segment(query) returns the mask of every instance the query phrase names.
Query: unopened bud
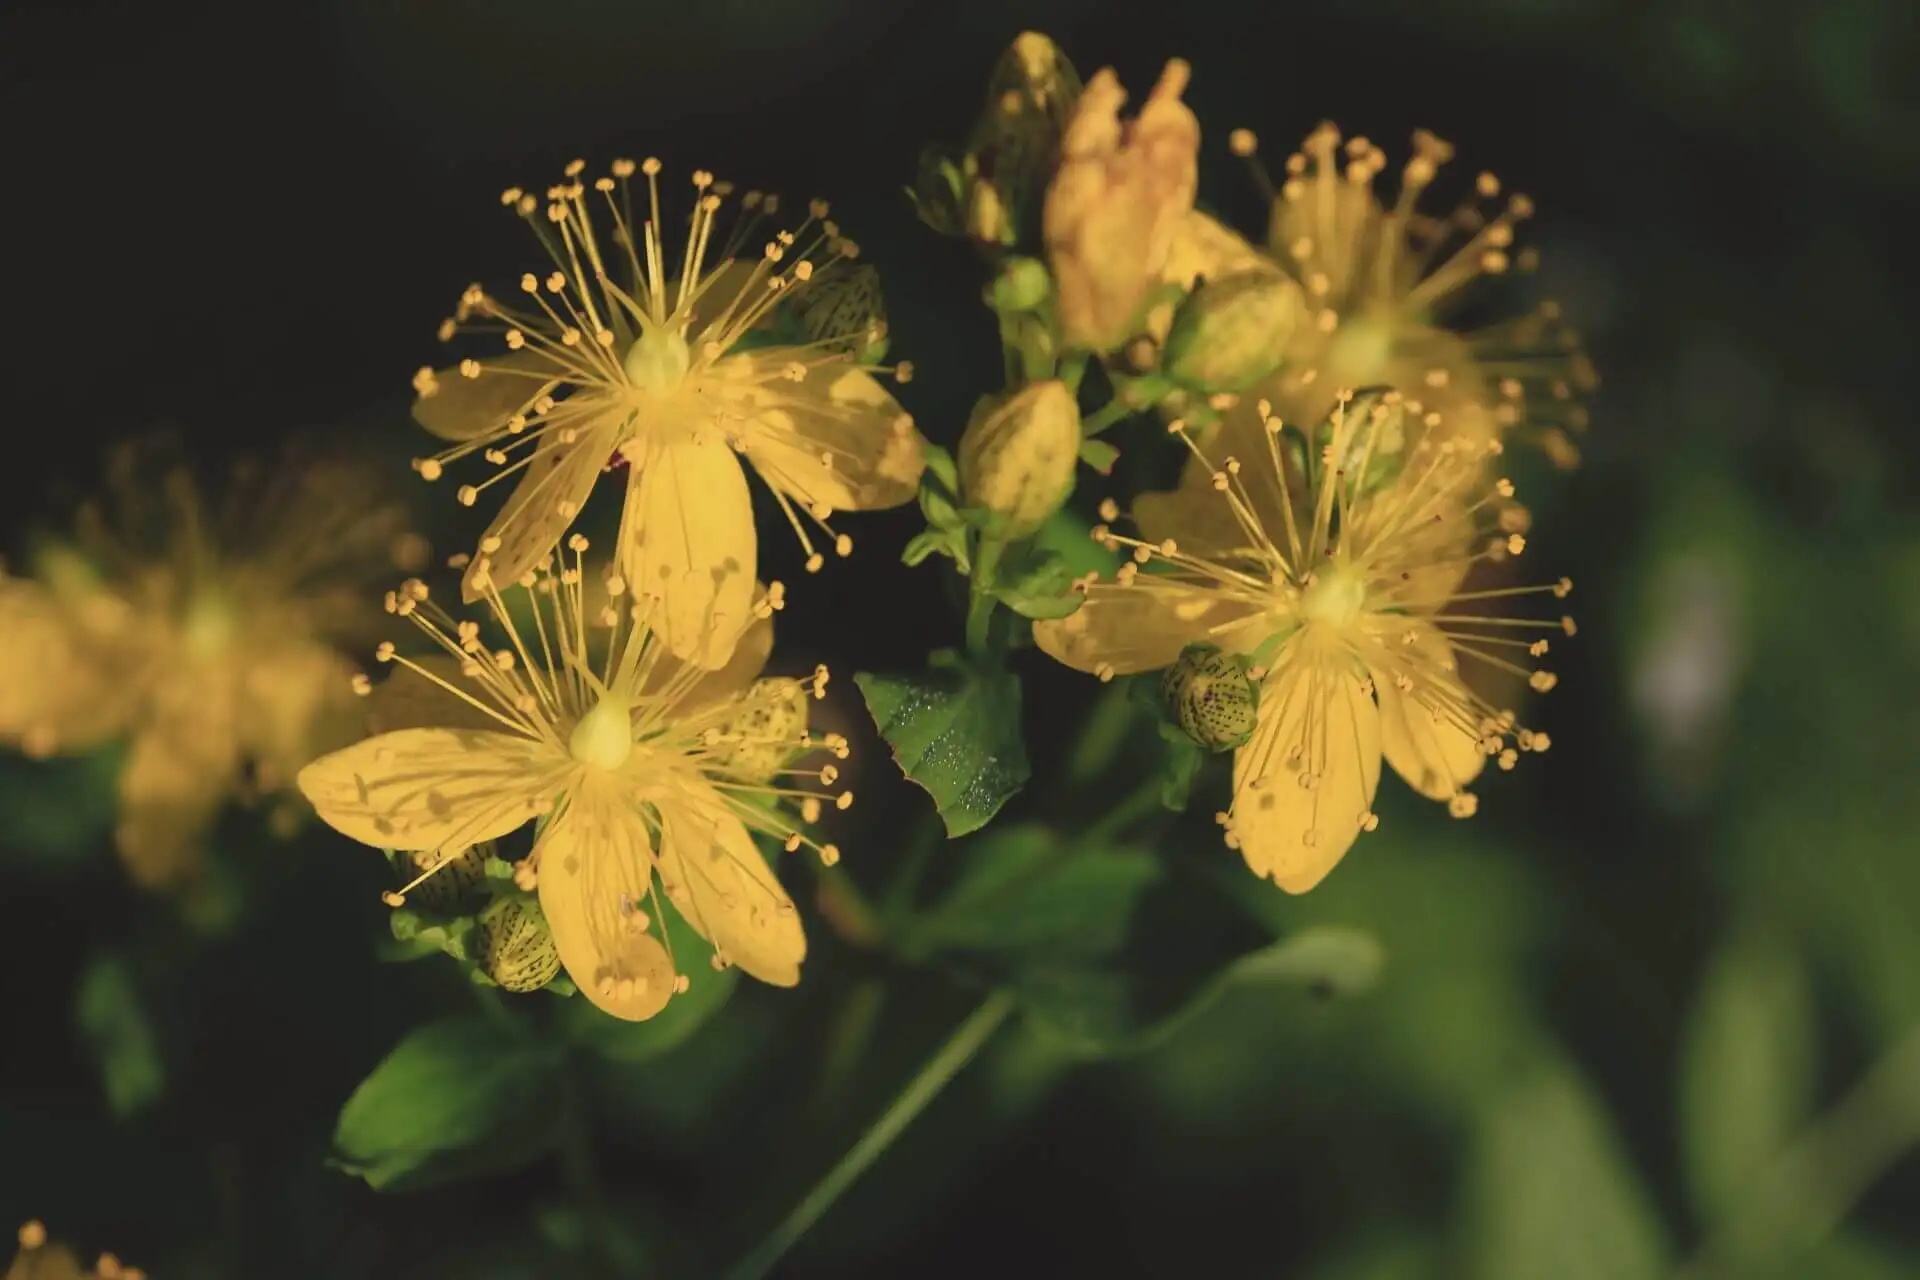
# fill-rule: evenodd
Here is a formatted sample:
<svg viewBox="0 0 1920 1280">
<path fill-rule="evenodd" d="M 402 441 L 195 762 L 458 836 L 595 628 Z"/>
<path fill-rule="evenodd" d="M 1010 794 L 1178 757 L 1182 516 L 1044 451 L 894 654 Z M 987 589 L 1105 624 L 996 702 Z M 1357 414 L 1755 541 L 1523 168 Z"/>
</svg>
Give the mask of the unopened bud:
<svg viewBox="0 0 1920 1280">
<path fill-rule="evenodd" d="M 529 992 L 545 987 L 559 972 L 562 960 L 540 908 L 533 902 L 509 898 L 496 901 L 481 914 L 477 922 L 477 957 L 488 976 L 508 991 Z"/>
<path fill-rule="evenodd" d="M 1225 653 L 1211 644 L 1187 645 L 1176 662 L 1165 670 L 1161 682 L 1161 695 L 1168 714 L 1192 740 L 1211 752 L 1234 750 L 1249 741 L 1258 723 L 1259 685 L 1250 678 L 1247 658 Z"/>
<path fill-rule="evenodd" d="M 1016 256 L 1007 259 L 988 288 L 986 300 L 991 309 L 1006 313 L 1022 313 L 1034 310 L 1045 300 L 1052 288 L 1051 279 L 1044 264 L 1030 257 Z"/>
<path fill-rule="evenodd" d="M 998 404 L 987 400 L 976 412 L 959 444 L 958 465 L 963 501 L 970 507 L 986 509 L 1004 519 L 1003 534 L 1009 538 L 1023 537 L 1039 528 L 1066 498 L 1072 486 L 1081 436 L 1080 416 L 1074 396 L 1060 380 L 1048 380 L 1031 385 Z"/>
<path fill-rule="evenodd" d="M 1268 269 L 1253 269 L 1202 283 L 1177 310 L 1166 340 L 1162 370 L 1186 388 L 1208 393 L 1245 391 L 1273 373 L 1280 366 L 1285 348 L 1304 315 L 1304 299 L 1298 285 L 1284 274 Z"/>
</svg>

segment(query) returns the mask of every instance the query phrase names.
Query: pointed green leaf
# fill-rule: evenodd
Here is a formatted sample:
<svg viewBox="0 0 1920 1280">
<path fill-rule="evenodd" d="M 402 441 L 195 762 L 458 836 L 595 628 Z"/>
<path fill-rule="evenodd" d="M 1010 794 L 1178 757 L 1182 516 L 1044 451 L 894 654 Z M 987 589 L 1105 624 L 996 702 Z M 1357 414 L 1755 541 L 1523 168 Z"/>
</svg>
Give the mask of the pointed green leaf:
<svg viewBox="0 0 1920 1280">
<path fill-rule="evenodd" d="M 80 979 L 75 1016 L 81 1033 L 93 1053 L 110 1110 L 119 1119 L 139 1113 L 159 1098 L 165 1087 L 166 1073 L 159 1045 L 130 965 L 118 956 L 100 956 L 89 964 Z"/>
<path fill-rule="evenodd" d="M 967 667 L 952 653 L 934 654 L 927 671 L 911 677 L 859 673 L 855 678 L 874 720 L 905 776 L 931 794 L 950 838 L 960 836 L 983 827 L 1030 776 L 1021 729 L 1021 694 L 1017 677 L 1006 671 L 981 672 Z"/>
<path fill-rule="evenodd" d="M 553 1049 L 517 1035 L 498 1021 L 477 1017 L 457 1017 L 431 1023 L 410 1034 L 360 1084 L 341 1111 L 334 1138 L 334 1166 L 362 1178 L 376 1190 L 410 1190 L 515 1168 L 545 1152 L 558 1123 L 560 1055 Z"/>
<path fill-rule="evenodd" d="M 1468 1179 L 1469 1259 L 1463 1273 L 1484 1280 L 1666 1280 L 1672 1266 L 1661 1225 L 1591 1088 L 1570 1066 L 1551 1059 L 1523 1068 L 1508 1088 L 1488 1100 L 1481 1114 Z"/>
<path fill-rule="evenodd" d="M 1789 940 L 1750 922 L 1736 927 L 1712 955 L 1687 1028 L 1681 1063 L 1682 1154 L 1695 1209 L 1705 1221 L 1714 1221 L 1739 1205 L 1755 1173 L 1766 1166 L 1812 1113 L 1818 1030 L 1809 979 Z"/>
</svg>

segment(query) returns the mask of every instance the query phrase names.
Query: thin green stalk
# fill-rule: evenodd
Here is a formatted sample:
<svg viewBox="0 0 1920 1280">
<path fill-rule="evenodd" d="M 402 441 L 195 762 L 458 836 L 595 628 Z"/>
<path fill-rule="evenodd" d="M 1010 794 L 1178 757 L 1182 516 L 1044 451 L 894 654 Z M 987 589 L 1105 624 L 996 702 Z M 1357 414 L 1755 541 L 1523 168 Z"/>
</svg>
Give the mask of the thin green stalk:
<svg viewBox="0 0 1920 1280">
<path fill-rule="evenodd" d="M 1009 994 L 998 991 L 987 998 L 958 1028 L 912 1079 L 886 1111 L 758 1246 L 728 1273 L 728 1280 L 761 1280 L 898 1137 L 989 1040 L 1015 1006 Z"/>
<path fill-rule="evenodd" d="M 1756 1260 L 1779 1257 L 1788 1250 L 1816 1243 L 1836 1228 L 1875 1181 L 1920 1140 L 1920 1029 L 1913 1030 L 1883 1056 L 1853 1090 L 1824 1115 L 1807 1127 L 1756 1180 L 1751 1197 L 1708 1240 L 1691 1262 L 1679 1272 L 1680 1280 L 1696 1280 L 1743 1275 Z"/>
<path fill-rule="evenodd" d="M 1082 436 L 1089 438 L 1095 436 L 1137 412 L 1133 407 L 1129 406 L 1117 396 L 1107 404 L 1082 420 Z"/>
</svg>

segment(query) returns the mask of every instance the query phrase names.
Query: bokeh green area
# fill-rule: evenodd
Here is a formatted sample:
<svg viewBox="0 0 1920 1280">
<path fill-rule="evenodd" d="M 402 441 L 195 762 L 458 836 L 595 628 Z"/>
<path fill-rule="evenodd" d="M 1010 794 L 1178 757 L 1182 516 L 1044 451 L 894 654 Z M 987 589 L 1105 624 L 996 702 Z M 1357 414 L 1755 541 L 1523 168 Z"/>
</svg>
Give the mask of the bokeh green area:
<svg viewBox="0 0 1920 1280">
<path fill-rule="evenodd" d="M 210 458 L 318 428 L 400 460 L 416 447 L 403 398 L 439 318 L 469 279 L 511 279 L 532 249 L 493 197 L 572 158 L 650 153 L 798 195 L 825 194 L 885 281 L 896 355 L 919 367 L 903 397 L 931 438 L 948 446 L 1000 368 L 975 262 L 916 223 L 903 193 L 919 145 L 965 132 L 996 53 L 1023 26 L 1049 30 L 1086 73 L 1108 62 L 1141 88 L 1170 54 L 1193 61 L 1206 203 L 1251 228 L 1260 210 L 1223 139 L 1244 123 L 1275 152 L 1326 117 L 1390 149 L 1424 125 L 1537 201 L 1540 278 L 1584 332 L 1603 376 L 1584 468 L 1563 476 L 1516 458 L 1537 572 L 1572 576 L 1579 635 L 1555 646 L 1560 685 L 1535 708 L 1553 750 L 1490 782 L 1469 822 L 1384 785 L 1380 823 L 1318 891 L 1295 900 L 1247 876 L 1201 803 L 1148 842 L 1083 850 L 1072 874 L 1012 909 L 997 886 L 1119 800 L 1087 780 L 1073 727 L 1106 706 L 1098 686 L 1027 653 L 1018 664 L 1032 780 L 980 833 L 950 842 L 868 725 L 852 673 L 911 670 L 960 634 L 935 566 L 901 567 L 913 511 L 849 522 L 857 554 L 813 579 L 777 533 L 762 552 L 790 590 L 777 668 L 834 667 L 828 710 L 856 741 L 841 871 L 874 899 L 917 864 L 920 902 L 957 902 L 906 961 L 877 950 L 830 876 L 794 871 L 813 949 L 795 992 L 707 973 L 661 1023 L 620 1029 L 570 999 L 476 989 L 449 960 L 391 964 L 381 858 L 313 826 L 281 844 L 244 812 L 221 824 L 206 884 L 176 904 L 133 893 L 110 853 L 113 758 L 0 766 L 0 906 L 9 925 L 0 1057 L 0 1212 L 171 1277 L 715 1276 L 751 1249 L 994 985 L 1012 984 L 1020 1011 L 789 1257 L 791 1276 L 1206 1275 L 1346 1280 L 1727 1277 L 1862 1280 L 1920 1275 L 1920 792 L 1912 784 L 1920 638 L 1912 225 L 1920 207 L 1914 20 L 1897 2 L 1617 5 L 1598 0 L 1126 5 L 1091 0 L 911 7 L 870 0 L 637 4 L 341 0 L 277 8 L 84 1 L 0 13 L 11 354 L 4 368 L 16 447 L 0 476 L 11 550 L 92 476 L 107 441 L 167 422 Z M 1177 461 L 1150 425 L 1119 428 L 1118 497 Z M 444 490 L 417 493 L 424 527 L 448 551 L 478 529 Z M 354 1090 L 410 1034 L 381 1091 Z"/>
</svg>

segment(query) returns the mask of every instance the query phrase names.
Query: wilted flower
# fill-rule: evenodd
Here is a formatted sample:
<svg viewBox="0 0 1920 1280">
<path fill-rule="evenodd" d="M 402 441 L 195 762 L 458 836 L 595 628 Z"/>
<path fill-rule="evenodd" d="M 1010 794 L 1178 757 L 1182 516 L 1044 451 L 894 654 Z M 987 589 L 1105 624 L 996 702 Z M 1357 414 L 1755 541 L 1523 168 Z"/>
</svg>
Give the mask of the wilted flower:
<svg viewBox="0 0 1920 1280">
<path fill-rule="evenodd" d="M 300 774 L 300 785 L 324 821 L 366 845 L 422 853 L 423 882 L 474 845 L 542 819 L 533 854 L 521 872 L 522 887 L 536 887 L 546 925 L 569 976 L 594 1004 L 620 1018 L 652 1017 L 684 983 L 659 918 L 658 887 L 724 962 L 776 985 L 795 985 L 806 944 L 795 908 L 752 840 L 755 831 L 836 859 L 835 846 L 816 844 L 783 815 L 780 805 L 795 800 L 805 821 L 817 819 L 823 794 L 838 779 L 837 767 L 792 768 L 794 755 L 815 748 L 845 757 L 845 739 L 807 734 L 806 699 L 824 693 L 825 668 L 808 680 L 756 678 L 771 649 L 771 615 L 784 599 L 776 583 L 726 635 L 727 667 L 706 671 L 673 657 L 649 631 L 622 581 L 609 577 L 605 607 L 588 605 L 583 537 L 575 533 L 555 570 L 551 556 L 527 572 L 511 604 L 484 574 L 477 580 L 506 643 L 489 650 L 476 622 L 456 622 L 431 603 L 425 585 L 414 579 L 389 598 L 390 610 L 413 621 L 444 653 L 416 661 L 383 644 L 378 656 L 406 668 L 379 691 L 389 725 L 412 721 L 315 762 Z"/>
<path fill-rule="evenodd" d="M 1363 137 L 1345 140 L 1332 124 L 1322 124 L 1288 160 L 1278 189 L 1255 159 L 1255 172 L 1271 202 L 1265 254 L 1306 291 L 1307 314 L 1283 349 L 1283 368 L 1257 391 L 1286 422 L 1320 422 L 1344 392 L 1380 385 L 1395 387 L 1442 419 L 1447 431 L 1482 441 L 1510 431 L 1538 441 L 1558 465 L 1571 466 L 1579 457 L 1568 432 L 1586 427 L 1586 413 L 1576 397 L 1596 385 L 1594 370 L 1553 302 L 1530 314 L 1469 329 L 1447 328 L 1446 320 L 1476 281 L 1534 267 L 1536 253 L 1515 248 L 1516 226 L 1532 214 L 1531 200 L 1513 194 L 1494 212 L 1482 207 L 1503 194 L 1498 178 L 1480 173 L 1472 198 L 1446 217 L 1420 213 L 1417 204 L 1452 154 L 1452 146 L 1425 131 L 1414 134 L 1414 150 L 1391 205 L 1375 194 L 1375 181 L 1388 165 L 1386 154 Z M 1245 254 L 1224 228 L 1190 222 L 1173 265 L 1185 279 L 1245 269 Z M 1229 420 L 1237 439 L 1256 439 L 1260 425 L 1245 401 Z M 1229 138 L 1234 152 L 1253 160 L 1258 142 L 1244 128 Z"/>
<path fill-rule="evenodd" d="M 109 503 L 82 508 L 76 540 L 42 554 L 35 577 L 0 579 L 0 738 L 36 756 L 84 752 L 121 738 L 131 743 L 119 784 L 118 848 L 134 878 L 155 887 L 178 881 L 197 868 L 203 836 L 226 798 L 290 790 L 295 772 L 316 755 L 354 737 L 357 725 L 346 683 L 352 668 L 339 649 L 370 641 L 372 584 L 397 566 L 425 562 L 425 545 L 404 532 L 404 510 L 378 501 L 361 470 L 323 459 L 291 457 L 258 483 L 245 469 L 235 477 L 236 498 L 223 511 L 208 511 L 192 474 L 183 464 L 165 470 L 149 445 L 124 449 L 111 460 Z"/>
<path fill-rule="evenodd" d="M 957 463 L 962 498 L 968 505 L 993 512 L 1005 522 L 1000 531 L 1007 538 L 1021 538 L 1039 528 L 1067 497 L 1073 482 L 1081 439 L 1081 420 L 1073 394 L 1059 379 L 1049 379 L 1029 386 L 999 402 L 985 401 L 960 439 Z"/>
<path fill-rule="evenodd" d="M 1197 181 L 1198 120 L 1180 98 L 1191 74 L 1187 63 L 1171 59 L 1136 119 L 1123 125 L 1118 114 L 1127 96 L 1110 67 L 1097 73 L 1082 92 L 1062 140 L 1060 166 L 1045 199 L 1043 235 L 1057 284 L 1060 333 L 1066 344 L 1096 351 L 1108 351 L 1129 337 L 1151 292 L 1159 283 L 1184 218 L 1191 212 Z"/>
<path fill-rule="evenodd" d="M 1338 407 L 1325 443 L 1311 442 L 1265 413 L 1260 455 L 1202 463 L 1209 481 L 1176 494 L 1159 541 L 1122 536 L 1101 525 L 1094 536 L 1133 555 L 1111 581 L 1082 580 L 1085 602 L 1072 616 L 1034 624 L 1036 643 L 1056 659 L 1104 678 L 1171 667 L 1194 643 L 1249 657 L 1260 688 L 1253 736 L 1235 754 L 1233 805 L 1220 819 L 1252 870 L 1292 893 L 1310 890 L 1340 860 L 1359 832 L 1377 825 L 1372 805 L 1383 757 L 1414 789 L 1465 817 L 1477 807 L 1469 786 L 1489 758 L 1510 769 L 1521 751 L 1545 749 L 1549 741 L 1476 693 L 1462 660 L 1492 673 L 1519 673 L 1544 692 L 1554 678 L 1519 661 L 1548 652 L 1540 631 L 1572 630 L 1572 623 L 1510 616 L 1502 606 L 1532 591 L 1564 597 L 1570 585 L 1472 590 L 1462 585 L 1477 562 L 1507 559 L 1523 550 L 1508 481 L 1483 478 L 1489 446 L 1434 431 L 1393 392 Z"/>
<path fill-rule="evenodd" d="M 125 1265 L 114 1254 L 101 1254 L 92 1269 L 84 1269 L 75 1253 L 64 1244 L 50 1242 L 44 1225 L 37 1221 L 28 1221 L 18 1232 L 18 1253 L 0 1280 L 145 1280 L 146 1273 L 139 1268 Z"/>
<path fill-rule="evenodd" d="M 819 524 L 843 556 L 852 544 L 827 523 L 836 510 L 887 508 L 913 499 L 923 464 L 922 445 L 909 417 L 855 356 L 885 335 L 875 311 L 856 308 L 859 333 L 815 332 L 797 343 L 743 346 L 741 341 L 776 318 L 775 309 L 847 268 L 856 251 L 817 201 L 796 231 L 775 233 L 748 262 L 736 260 L 759 215 L 777 212 L 777 200 L 751 191 L 741 201 L 743 217 L 710 267 L 718 217 L 732 187 L 701 171 L 694 174 L 695 201 L 684 249 L 668 258 L 657 178 L 660 163 L 615 161 L 611 174 L 586 183 L 579 160 L 543 198 L 512 188 L 502 199 L 529 222 L 554 261 L 551 273 L 521 277 L 522 302 L 511 305 L 474 285 L 441 333 L 488 328 L 503 335 L 505 352 L 416 375 L 418 421 L 454 446 L 414 465 L 430 480 L 450 461 L 478 451 L 497 469 L 491 478 L 459 489 L 460 501 L 472 505 L 484 489 L 518 473 L 521 480 L 485 534 L 463 588 L 469 603 L 485 597 L 484 574 L 510 584 L 557 546 L 610 461 L 631 463 L 617 559 L 637 598 L 650 603 L 653 625 L 676 654 L 712 668 L 725 663 L 726 651 L 701 645 L 729 638 L 748 619 L 757 563 L 756 531 L 739 451 L 770 486 L 807 551 L 809 571 L 821 565 L 800 516 Z M 638 169 L 647 180 L 646 215 L 636 225 L 628 179 Z M 597 203 L 612 229 L 603 235 L 590 208 Z M 903 363 L 890 371 L 903 382 L 911 370 Z"/>
</svg>

